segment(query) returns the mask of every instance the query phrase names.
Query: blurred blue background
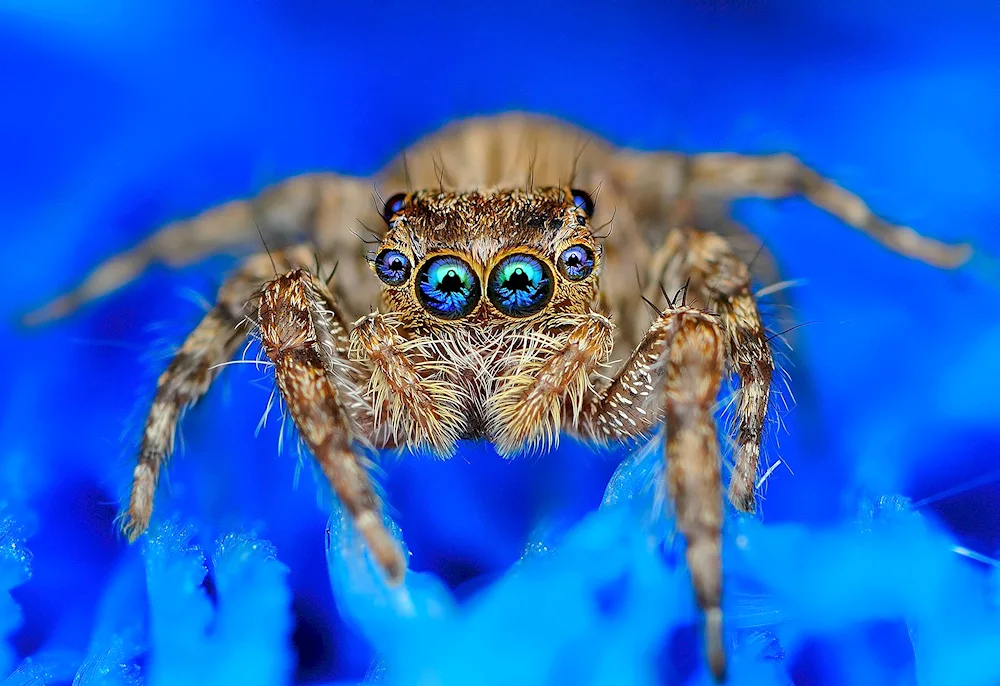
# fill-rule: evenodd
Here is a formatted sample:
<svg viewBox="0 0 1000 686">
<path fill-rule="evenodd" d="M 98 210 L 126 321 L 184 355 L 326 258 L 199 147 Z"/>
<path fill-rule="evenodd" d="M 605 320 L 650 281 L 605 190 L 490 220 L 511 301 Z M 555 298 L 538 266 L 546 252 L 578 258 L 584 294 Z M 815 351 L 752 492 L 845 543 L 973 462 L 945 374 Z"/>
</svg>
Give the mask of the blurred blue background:
<svg viewBox="0 0 1000 686">
<path fill-rule="evenodd" d="M 431 3 L 248 2 L 0 1 L 0 223 L 4 227 L 2 319 L 5 388 L 0 403 L 1 590 L 13 588 L 0 612 L 0 678 L 16 668 L 49 684 L 113 672 L 119 683 L 150 671 L 148 647 L 194 666 L 216 664 L 216 684 L 238 679 L 225 669 L 244 659 L 240 683 L 359 681 L 372 665 L 371 626 L 339 618 L 322 543 L 330 504 L 317 502 L 308 469 L 297 488 L 295 450 L 277 452 L 278 418 L 253 437 L 273 384 L 250 366 L 233 366 L 183 425 L 183 447 L 157 500 L 158 514 L 176 516 L 189 530 L 167 529 L 141 553 L 118 537 L 114 521 L 156 377 L 232 261 L 222 257 L 176 274 L 156 267 L 136 283 L 64 320 L 34 331 L 21 328 L 17 318 L 78 281 L 93 265 L 168 222 L 306 170 L 371 174 L 403 146 L 458 116 L 517 108 L 562 115 L 623 145 L 655 149 L 791 152 L 868 200 L 878 213 L 941 239 L 972 242 L 983 255 L 999 255 L 1000 103 L 1000 8 L 993 2 L 899 2 Z M 801 547 L 828 545 L 845 559 L 798 549 L 775 554 L 761 575 L 795 586 L 790 597 L 817 600 L 797 609 L 802 630 L 759 683 L 938 683 L 915 661 L 909 608 L 823 627 L 823 601 L 865 603 L 788 565 L 843 559 L 838 580 L 877 573 L 880 561 L 834 533 L 855 521 L 868 499 L 896 493 L 911 498 L 945 543 L 987 555 L 985 563 L 954 557 L 947 579 L 965 581 L 941 606 L 987 610 L 992 560 L 1000 547 L 1000 402 L 1000 329 L 995 262 L 983 256 L 961 272 L 940 272 L 891 254 L 801 200 L 740 202 L 735 210 L 776 255 L 786 278 L 807 280 L 791 293 L 795 320 L 814 322 L 794 332 L 791 377 L 796 403 L 766 449 L 775 469 L 762 504 L 763 541 L 786 522 L 810 533 Z M 460 600 L 484 590 L 519 558 L 527 542 L 568 529 L 598 504 L 616 464 L 570 444 L 554 457 L 510 464 L 474 446 L 446 464 L 411 459 L 384 465 L 387 496 L 413 556 L 412 567 L 441 577 Z M 677 681 L 703 678 L 690 611 L 672 623 L 686 631 L 652 644 L 650 660 Z M 461 684 L 485 679 L 483 661 L 542 665 L 535 652 L 476 653 L 446 655 Z M 534 608 L 538 599 L 506 581 L 489 594 L 497 603 Z M 934 555 L 906 546 L 895 562 L 917 574 Z M 968 683 L 989 683 L 996 666 L 963 659 Z M 574 682 L 568 661 L 527 683 Z M 192 657 L 207 625 L 215 632 L 217 653 Z M 480 652 L 493 634 L 470 620 L 467 638 Z M 217 539 L 237 530 L 271 542 L 267 555 L 249 539 Z M 201 550 L 215 559 L 207 582 L 199 571 Z M 576 656 L 607 648 L 581 639 Z M 942 590 L 914 582 L 915 598 Z M 923 631 L 932 656 L 941 636 Z M 673 587 L 652 582 L 669 605 Z M 550 626 L 535 641 L 557 640 Z M 995 613 L 981 624 L 1000 631 Z"/>
</svg>

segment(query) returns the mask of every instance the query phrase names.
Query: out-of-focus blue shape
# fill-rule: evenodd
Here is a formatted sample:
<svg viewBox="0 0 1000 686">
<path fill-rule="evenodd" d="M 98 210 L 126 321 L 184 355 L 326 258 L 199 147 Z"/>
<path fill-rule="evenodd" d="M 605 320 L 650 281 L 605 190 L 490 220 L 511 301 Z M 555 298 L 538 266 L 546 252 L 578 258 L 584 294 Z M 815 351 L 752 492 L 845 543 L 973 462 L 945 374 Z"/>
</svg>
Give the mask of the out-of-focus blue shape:
<svg viewBox="0 0 1000 686">
<path fill-rule="evenodd" d="M 1000 679 L 1000 616 L 987 602 L 986 578 L 967 566 L 960 555 L 961 549 L 953 540 L 911 509 L 911 500 L 898 494 L 861 502 L 861 520 L 868 532 L 883 532 L 897 541 L 914 537 L 913 546 L 927 544 L 927 548 L 912 549 L 904 559 L 915 567 L 900 574 L 921 587 L 902 585 L 902 619 L 906 622 L 914 648 L 916 673 L 920 683 L 997 684 Z M 874 559 L 876 571 L 889 565 Z"/>
<path fill-rule="evenodd" d="M 24 659 L 12 673 L 4 680 L 4 686 L 49 686 L 60 683 L 69 682 L 73 679 L 81 660 L 79 653 L 68 651 L 44 651 Z"/>
<path fill-rule="evenodd" d="M 984 576 L 966 565 L 953 551 L 953 542 L 926 519 L 909 509 L 909 499 L 895 495 L 861 500 L 858 522 L 818 531 L 794 524 L 765 526 L 755 520 L 741 519 L 734 534 L 738 555 L 726 558 L 732 576 L 752 579 L 781 611 L 782 620 L 776 629 L 784 644 L 797 652 L 805 642 L 821 636 L 852 634 L 874 623 L 895 623 L 911 637 L 915 652 L 915 670 L 920 683 L 990 684 L 1000 677 L 1000 654 L 985 648 L 1000 640 L 1000 628 L 996 614 L 987 612 Z M 876 646 L 857 644 L 854 650 L 830 660 L 849 683 L 863 683 L 877 672 L 878 655 L 867 652 Z"/>
<path fill-rule="evenodd" d="M 602 510 L 590 516 L 555 545 L 533 546 L 507 577 L 456 608 L 427 575 L 409 575 L 402 588 L 388 588 L 340 511 L 330 521 L 328 560 L 339 605 L 371 640 L 382 657 L 375 670 L 379 683 L 413 683 L 423 678 L 435 683 L 653 683 L 676 668 L 674 661 L 660 666 L 656 657 L 666 638 L 697 624 L 686 571 L 671 555 L 663 558 L 664 530 L 650 527 L 663 514 L 650 477 L 660 471 L 662 443 L 654 441 L 623 463 L 611 481 Z M 856 521 L 820 530 L 793 524 L 767 525 L 743 516 L 730 516 L 726 540 L 727 614 L 733 683 L 790 684 L 784 661 L 787 646 L 797 653 L 815 637 L 857 632 L 860 627 L 898 626 L 897 634 L 911 638 L 915 653 L 914 672 L 920 683 L 990 684 L 1000 677 L 1000 657 L 988 648 L 1000 639 L 996 612 L 987 611 L 985 579 L 953 552 L 953 541 L 911 508 L 909 498 L 891 495 L 859 500 Z M 829 668 L 852 684 L 888 671 L 876 644 L 829 656 Z M 700 661 L 694 658 L 691 669 L 705 677 Z M 681 551 L 673 537 L 668 535 L 669 550 Z M 688 645 L 700 655 L 699 640 Z"/>
<path fill-rule="evenodd" d="M 7 637 L 22 625 L 23 618 L 21 609 L 10 593 L 11 589 L 27 582 L 31 576 L 31 553 L 26 546 L 22 530 L 13 517 L 4 515 L 0 509 L 0 641 L 0 674 L 8 674 L 16 662 L 16 655 L 12 650 Z"/>
<path fill-rule="evenodd" d="M 132 663 L 133 653 L 133 647 L 127 638 L 114 637 L 107 645 L 104 650 L 92 653 L 86 658 L 77 672 L 73 682 L 73 686 L 141 686 L 143 682 L 140 676 L 138 668 Z"/>
<path fill-rule="evenodd" d="M 96 686 L 106 684 L 110 686 L 126 686 L 143 683 L 139 666 L 135 663 L 148 649 L 147 639 L 148 617 L 144 568 L 139 548 L 135 548 L 122 558 L 108 581 L 98 605 L 88 650 L 74 677 L 74 686 Z"/>
<path fill-rule="evenodd" d="M 205 677 L 205 668 L 213 662 L 212 646 L 206 639 L 214 611 L 204 587 L 206 575 L 205 558 L 202 550 L 192 543 L 193 532 L 168 521 L 152 530 L 144 547 L 150 614 L 150 632 L 151 654 L 148 662 L 151 683 L 156 684 L 194 683 Z"/>
<path fill-rule="evenodd" d="M 612 476 L 605 490 L 602 506 L 607 507 L 634 502 L 637 511 L 662 509 L 665 495 L 662 475 L 664 471 L 663 454 L 664 432 L 660 431 L 647 442 L 637 446 L 631 454 L 626 454 Z"/>
<path fill-rule="evenodd" d="M 665 564 L 661 550 L 670 519 L 665 522 L 652 475 L 660 472 L 662 442 L 657 440 L 622 464 L 612 481 L 602 510 L 589 516 L 560 540 L 529 543 L 524 558 L 500 581 L 457 606 L 431 575 L 409 573 L 399 589 L 387 586 L 340 508 L 329 523 L 328 561 L 338 605 L 373 643 L 381 657 L 369 677 L 378 683 L 499 684 L 513 683 L 648 684 L 661 683 L 660 651 L 672 633 L 697 621 L 688 575 L 683 565 Z M 750 644 L 736 651 L 732 673 L 765 684 L 787 684 L 777 653 Z M 694 657 L 691 668 L 707 678 L 703 664 Z M 387 518 L 387 524 L 398 537 L 398 528 Z"/>
<path fill-rule="evenodd" d="M 333 512 L 327 526 L 326 550 L 329 573 L 338 607 L 342 613 L 353 620 L 368 639 L 376 642 L 388 633 L 396 632 L 411 635 L 425 631 L 424 624 L 441 621 L 455 613 L 455 602 L 450 593 L 433 575 L 408 571 L 402 585 L 389 586 L 382 572 L 371 557 L 362 539 L 347 516 L 342 505 L 338 502 L 332 505 Z M 384 515 L 384 521 L 389 531 L 403 547 L 404 558 L 410 557 L 398 526 L 388 515 Z"/>
<path fill-rule="evenodd" d="M 152 532 L 145 551 L 150 604 L 150 684 L 205 683 L 276 684 L 285 682 L 291 665 L 289 595 L 285 578 L 286 568 L 278 561 L 273 545 L 246 534 L 227 534 L 220 539 L 213 556 L 211 577 L 202 550 L 192 543 L 192 531 L 167 522 Z M 207 592 L 208 584 L 214 586 L 217 598 L 214 605 Z"/>
<path fill-rule="evenodd" d="M 117 678 L 125 684 L 135 676 L 134 662 L 136 658 L 147 651 L 148 615 L 146 588 L 146 577 L 139 549 L 133 549 L 119 561 L 116 569 L 108 581 L 98 605 L 86 658 L 78 673 L 77 678 L 88 678 L 93 683 L 105 679 Z"/>
<path fill-rule="evenodd" d="M 212 629 L 211 640 L 219 668 L 215 673 L 220 683 L 259 684 L 276 684 L 285 682 L 293 667 L 290 640 L 291 630 L 290 595 L 286 579 L 287 568 L 277 560 L 277 552 L 273 545 L 245 533 L 230 533 L 219 539 L 212 560 L 218 597 L 218 608 Z"/>
</svg>

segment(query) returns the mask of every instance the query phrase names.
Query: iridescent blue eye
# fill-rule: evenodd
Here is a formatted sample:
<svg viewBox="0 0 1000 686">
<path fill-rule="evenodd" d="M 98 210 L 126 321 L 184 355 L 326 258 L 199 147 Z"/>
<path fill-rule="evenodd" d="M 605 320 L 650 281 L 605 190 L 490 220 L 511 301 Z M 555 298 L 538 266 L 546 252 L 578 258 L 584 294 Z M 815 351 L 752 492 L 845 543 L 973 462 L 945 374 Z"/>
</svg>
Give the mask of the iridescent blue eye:
<svg viewBox="0 0 1000 686">
<path fill-rule="evenodd" d="M 595 264 L 594 254 L 590 248 L 582 245 L 574 245 L 563 251 L 558 260 L 558 267 L 561 274 L 571 281 L 579 281 L 588 277 L 593 271 Z"/>
<path fill-rule="evenodd" d="M 490 273 L 487 289 L 487 295 L 495 307 L 503 313 L 512 317 L 528 317 L 544 309 L 553 294 L 552 274 L 550 268 L 542 261 L 530 255 L 516 254 L 502 259 Z"/>
<path fill-rule="evenodd" d="M 391 220 L 394 215 L 402 211 L 405 206 L 406 198 L 407 197 L 405 193 L 397 193 L 389 198 L 384 205 L 382 214 L 384 219 L 387 223 Z"/>
<path fill-rule="evenodd" d="M 478 278 L 469 265 L 457 257 L 445 255 L 428 259 L 417 273 L 417 294 L 422 305 L 432 314 L 440 318 L 450 320 L 464 318 L 475 308 L 480 298 L 481 292 Z"/>
<path fill-rule="evenodd" d="M 391 286 L 397 286 L 403 283 L 409 278 L 411 271 L 411 264 L 409 258 L 404 254 L 394 249 L 387 249 L 380 252 L 376 257 L 374 262 L 376 274 L 382 281 Z"/>
<path fill-rule="evenodd" d="M 593 216 L 595 204 L 590 194 L 584 191 L 577 189 L 572 189 L 570 191 L 574 205 L 585 212 L 585 214 L 589 217 Z"/>
</svg>

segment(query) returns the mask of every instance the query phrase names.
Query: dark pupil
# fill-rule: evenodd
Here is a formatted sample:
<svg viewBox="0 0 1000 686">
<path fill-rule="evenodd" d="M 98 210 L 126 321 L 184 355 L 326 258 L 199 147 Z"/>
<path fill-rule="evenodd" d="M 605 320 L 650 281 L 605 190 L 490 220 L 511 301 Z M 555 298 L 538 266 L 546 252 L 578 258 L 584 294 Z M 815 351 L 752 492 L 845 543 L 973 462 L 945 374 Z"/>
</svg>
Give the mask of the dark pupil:
<svg viewBox="0 0 1000 686">
<path fill-rule="evenodd" d="M 463 287 L 463 283 L 461 279 L 454 270 L 449 270 L 445 277 L 441 281 L 438 289 L 445 293 L 452 293 L 460 291 Z"/>
<path fill-rule="evenodd" d="M 403 266 L 402 261 L 398 257 L 393 259 L 390 265 L 390 269 L 396 271 L 402 270 Z"/>
<path fill-rule="evenodd" d="M 531 281 L 529 278 L 521 268 L 516 268 L 512 275 L 504 282 L 504 287 L 512 290 L 523 291 L 527 291 L 529 286 L 531 285 Z"/>
<path fill-rule="evenodd" d="M 581 261 L 577 254 L 572 254 L 567 257 L 566 262 L 567 266 L 572 267 L 576 267 L 580 265 Z"/>
</svg>

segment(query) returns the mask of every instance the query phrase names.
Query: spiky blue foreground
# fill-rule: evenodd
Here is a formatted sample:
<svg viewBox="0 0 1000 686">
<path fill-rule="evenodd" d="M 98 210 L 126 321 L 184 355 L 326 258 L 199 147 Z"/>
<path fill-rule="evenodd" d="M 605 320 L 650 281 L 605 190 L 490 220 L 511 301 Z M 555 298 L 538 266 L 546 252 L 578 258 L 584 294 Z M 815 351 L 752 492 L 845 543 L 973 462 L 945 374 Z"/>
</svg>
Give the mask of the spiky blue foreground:
<svg viewBox="0 0 1000 686">
<path fill-rule="evenodd" d="M 697 620 L 680 548 L 650 486 L 656 450 L 617 463 L 571 443 L 544 459 L 506 463 L 478 445 L 446 464 L 415 457 L 384 465 L 387 501 L 413 556 L 404 589 L 386 589 L 333 504 L 315 499 L 311 476 L 293 488 L 293 449 L 276 456 L 277 415 L 253 437 L 272 385 L 265 372 L 234 365 L 184 425 L 185 446 L 158 498 L 156 526 L 138 547 L 125 546 L 113 521 L 129 476 L 139 426 L 164 358 L 200 316 L 198 297 L 212 292 L 228 259 L 173 274 L 158 268 L 124 291 L 42 331 L 15 329 L 14 317 L 76 281 L 90 266 L 164 222 L 312 168 L 368 174 L 403 144 L 456 115 L 518 107 L 566 115 L 626 145 L 693 150 L 791 151 L 871 201 L 881 214 L 943 239 L 973 241 L 984 255 L 1000 255 L 996 178 L 1000 178 L 1000 49 L 996 8 L 990 3 L 664 3 L 615 11 L 585 4 L 445 3 L 433 12 L 401 4 L 164 2 L 88 3 L 35 0 L 0 4 L 0 119 L 6 161 L 0 173 L 0 225 L 4 226 L 4 389 L 0 407 L 0 673 L 16 684 L 264 684 L 383 678 L 389 683 L 678 683 L 705 680 Z M 940 273 L 890 255 L 803 202 L 741 202 L 737 214 L 777 253 L 785 278 L 809 280 L 793 294 L 799 329 L 792 377 L 797 403 L 766 452 L 773 464 L 760 520 L 729 517 L 726 535 L 726 606 L 735 684 L 994 684 L 1000 682 L 1000 496 L 995 473 L 1000 446 L 1000 319 L 995 315 L 997 264 L 983 256 L 960 274 Z"/>
</svg>

